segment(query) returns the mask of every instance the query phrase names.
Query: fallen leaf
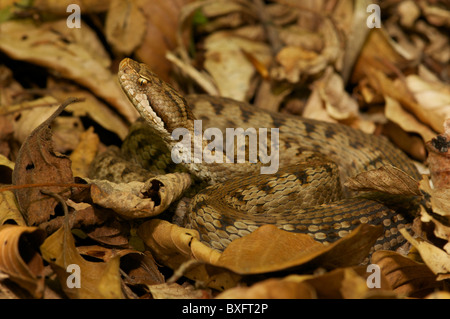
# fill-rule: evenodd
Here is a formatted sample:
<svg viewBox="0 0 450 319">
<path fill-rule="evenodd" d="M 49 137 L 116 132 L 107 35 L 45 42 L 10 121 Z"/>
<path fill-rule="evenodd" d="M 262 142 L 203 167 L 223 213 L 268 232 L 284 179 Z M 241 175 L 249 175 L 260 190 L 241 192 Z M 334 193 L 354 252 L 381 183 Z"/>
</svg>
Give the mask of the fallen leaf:
<svg viewBox="0 0 450 319">
<path fill-rule="evenodd" d="M 99 262 L 90 262 L 84 259 L 78 252 L 75 246 L 74 239 L 66 222 L 61 228 L 46 239 L 40 248 L 43 257 L 51 266 L 56 273 L 62 289 L 69 298 L 74 299 L 98 299 L 105 298 L 112 299 L 123 298 L 121 287 L 121 281 L 119 271 L 119 264 L 120 256 L 113 257 L 107 263 Z M 79 272 L 75 274 L 79 276 L 79 287 L 71 287 L 68 282 L 73 283 L 69 277 L 74 273 L 67 267 L 71 265 L 79 266 Z"/>
<path fill-rule="evenodd" d="M 250 94 L 251 85 L 251 81 L 256 71 L 255 67 L 248 59 L 243 51 L 253 55 L 259 61 L 266 66 L 270 63 L 271 57 L 271 53 L 269 48 L 265 43 L 248 40 L 241 37 L 234 36 L 226 32 L 216 32 L 205 39 L 205 58 L 204 67 L 212 77 L 219 90 L 220 96 L 228 97 L 241 101 L 245 101 Z"/>
<path fill-rule="evenodd" d="M 421 257 L 425 263 L 434 274 L 439 275 L 437 280 L 449 278 L 450 268 L 450 255 L 443 250 L 424 240 L 419 238 L 414 238 L 408 233 L 406 229 L 400 229 L 400 231 L 407 241 L 411 243 L 419 252 Z"/>
<path fill-rule="evenodd" d="M 15 282 L 28 291 L 36 298 L 42 298 L 44 291 L 44 264 L 38 250 L 39 245 L 44 241 L 45 233 L 36 227 L 19 226 L 11 225 L 0 226 L 0 271 L 5 273 Z"/>
<path fill-rule="evenodd" d="M 138 1 L 130 1 L 114 0 L 110 2 L 109 10 L 106 17 L 105 28 L 105 33 L 108 43 L 112 45 L 113 50 L 125 55 L 130 55 L 141 43 L 146 32 L 146 19 L 138 6 Z"/>
<path fill-rule="evenodd" d="M 385 96 L 385 112 L 386 118 L 390 120 L 400 126 L 404 131 L 409 132 L 417 133 L 421 136 L 424 141 L 428 141 L 436 135 L 429 127 L 423 124 L 419 121 L 410 113 L 404 109 L 402 107 L 398 101 L 388 96 Z"/>
<path fill-rule="evenodd" d="M 392 292 L 389 284 L 383 274 L 380 274 L 379 281 L 379 288 L 376 287 L 370 288 L 368 284 L 369 277 L 373 272 L 368 270 L 367 266 L 355 266 L 351 267 L 339 268 L 323 274 L 311 275 L 290 275 L 284 279 L 295 282 L 301 282 L 306 284 L 314 290 L 318 299 L 366 299 L 395 298 L 396 294 Z"/>
<path fill-rule="evenodd" d="M 52 115 L 32 132 L 21 146 L 13 173 L 13 184 L 16 185 L 46 183 L 73 183 L 70 160 L 65 156 L 55 153 L 52 145 L 50 124 L 64 109 L 66 105 L 78 101 L 75 99 L 71 99 L 62 104 Z M 55 213 L 54 209 L 58 203 L 55 199 L 41 193 L 41 191 L 44 187 L 35 187 L 31 188 L 16 189 L 15 194 L 21 211 L 28 225 L 37 225 L 50 219 Z M 59 193 L 67 198 L 70 194 L 70 189 L 67 187 L 45 187 L 46 190 L 56 193 Z"/>
<path fill-rule="evenodd" d="M 379 191 L 385 193 L 397 195 L 411 195 L 420 196 L 421 194 L 418 185 L 418 181 L 417 181 L 406 173 L 399 169 L 390 165 L 389 165 L 358 174 L 357 176 L 347 179 L 345 186 L 358 191 Z"/>
<path fill-rule="evenodd" d="M 259 282 L 249 287 L 237 287 L 229 289 L 216 296 L 217 299 L 315 299 L 317 298 L 315 290 L 310 286 L 303 282 L 298 283 L 283 279 L 270 278 Z"/>
<path fill-rule="evenodd" d="M 321 267 L 328 269 L 358 264 L 362 262 L 368 255 L 370 250 L 380 235 L 381 228 L 362 223 L 348 235 L 333 243 L 326 246 L 313 240 L 309 235 L 284 231 L 273 225 L 263 225 L 249 235 L 239 238 L 231 242 L 220 256 L 215 265 L 229 269 L 236 273 L 244 275 L 266 273 L 302 267 Z"/>
<path fill-rule="evenodd" d="M 434 186 L 436 189 L 440 189 L 449 188 L 450 182 L 450 119 L 447 119 L 444 125 L 444 133 L 435 137 L 427 141 L 426 146 L 428 153 L 427 163 L 429 167 L 430 171 L 430 176 Z"/>
<path fill-rule="evenodd" d="M 129 219 L 143 218 L 157 215 L 161 213 L 189 187 L 191 182 L 189 174 L 185 173 L 175 173 L 160 176 L 149 179 L 146 183 L 139 182 L 121 183 L 117 184 L 104 180 L 88 180 L 91 184 L 91 192 L 92 200 L 97 204 L 103 207 L 110 208 L 123 217 Z"/>
<path fill-rule="evenodd" d="M 89 129 L 82 133 L 80 137 L 80 141 L 78 145 L 71 154 L 70 157 L 72 164 L 71 168 L 74 176 L 83 177 L 87 177 L 89 172 L 89 166 L 94 159 L 97 154 L 98 149 L 99 145 L 99 139 L 98 135 L 94 133 L 93 127 L 90 127 Z"/>
<path fill-rule="evenodd" d="M 180 28 L 179 23 L 181 19 L 181 9 L 192 0 L 149 1 L 145 0 L 138 0 L 137 5 L 144 15 L 146 20 L 146 31 L 141 45 L 136 49 L 135 53 L 139 60 L 149 65 L 155 73 L 159 75 L 164 81 L 169 81 L 172 67 L 165 57 L 168 50 L 173 50 L 177 45 L 177 29 Z"/>
<path fill-rule="evenodd" d="M 196 289 L 190 285 L 185 287 L 176 283 L 166 284 L 168 283 L 161 283 L 163 284 L 148 285 L 148 288 L 154 299 L 205 299 L 210 298 L 210 292 L 204 291 L 206 290 Z"/>
<path fill-rule="evenodd" d="M 390 284 L 394 292 L 395 292 L 400 296 L 405 296 L 417 298 L 422 298 L 437 289 L 442 288 L 440 283 L 436 281 L 436 275 L 424 264 L 420 264 L 410 259 L 395 252 L 389 251 L 376 251 L 372 256 L 371 263 L 379 266 L 384 276 Z"/>
<path fill-rule="evenodd" d="M 26 224 L 24 219 L 22 216 L 16 201 L 15 194 L 11 191 L 2 191 L 0 194 L 0 226 L 9 223 L 13 222 L 18 225 L 25 226 Z"/>
<path fill-rule="evenodd" d="M 64 0 L 60 1 L 50 0 L 37 0 L 33 2 L 33 6 L 37 8 L 42 11 L 62 15 L 67 15 L 67 7 L 71 4 L 76 4 L 80 6 L 82 11 L 86 13 L 103 12 L 107 10 L 110 0 Z"/>
<path fill-rule="evenodd" d="M 209 287 L 220 290 L 224 290 L 235 286 L 242 277 L 226 269 L 213 266 L 221 255 L 218 251 L 208 247 L 199 241 L 199 235 L 197 231 L 180 227 L 163 220 L 153 219 L 142 224 L 138 230 L 138 234 L 149 248 L 156 260 L 174 270 L 182 269 L 184 275 L 188 278 L 202 282 Z M 192 258 L 201 262 L 188 269 L 183 269 L 185 264 L 190 262 Z"/>
<path fill-rule="evenodd" d="M 120 89 L 115 76 L 109 69 L 110 61 L 108 55 L 93 31 L 88 25 L 83 24 L 81 28 L 67 28 L 66 19 L 51 22 L 47 22 L 38 26 L 33 23 L 26 23 L 22 21 L 8 21 L 2 24 L 2 31 L 0 35 L 0 50 L 17 60 L 23 60 L 47 67 L 60 73 L 62 77 L 72 80 L 88 88 L 95 94 L 115 107 L 128 121 L 132 122 L 138 118 L 138 113 L 131 105 Z"/>
</svg>

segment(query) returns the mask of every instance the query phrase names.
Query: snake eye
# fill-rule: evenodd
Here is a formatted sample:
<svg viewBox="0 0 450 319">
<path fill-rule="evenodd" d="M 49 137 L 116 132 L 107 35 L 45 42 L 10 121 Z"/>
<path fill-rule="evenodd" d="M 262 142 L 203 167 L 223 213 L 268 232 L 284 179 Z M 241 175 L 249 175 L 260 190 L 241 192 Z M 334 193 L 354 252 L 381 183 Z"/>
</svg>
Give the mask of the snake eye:
<svg viewBox="0 0 450 319">
<path fill-rule="evenodd" d="M 141 86 L 145 86 L 148 82 L 148 80 L 144 78 L 139 78 L 138 80 L 138 84 Z"/>
</svg>

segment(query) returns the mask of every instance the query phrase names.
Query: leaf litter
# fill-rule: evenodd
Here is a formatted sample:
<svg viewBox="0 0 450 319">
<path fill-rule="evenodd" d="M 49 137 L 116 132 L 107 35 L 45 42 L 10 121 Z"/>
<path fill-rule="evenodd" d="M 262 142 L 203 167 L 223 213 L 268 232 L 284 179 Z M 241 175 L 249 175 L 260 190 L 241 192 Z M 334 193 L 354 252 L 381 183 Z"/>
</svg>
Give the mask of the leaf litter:
<svg viewBox="0 0 450 319">
<path fill-rule="evenodd" d="M 0 9 L 7 18 L 0 25 L 0 50 L 2 58 L 0 77 L 0 222 L 0 272 L 8 279 L 0 281 L 0 296 L 9 279 L 33 298 L 356 298 L 448 298 L 448 288 L 450 239 L 448 164 L 450 91 L 448 82 L 450 51 L 448 38 L 449 12 L 442 1 L 384 1 L 382 28 L 366 28 L 367 11 L 360 1 L 353 7 L 348 1 L 316 2 L 313 6 L 283 1 L 142 1 L 92 1 L 83 6 L 83 12 L 91 12 L 91 20 L 80 29 L 67 29 L 65 7 L 54 1 L 36 1 L 34 9 L 41 23 L 25 18 L 32 8 L 27 6 L 14 8 L 2 3 Z M 123 95 L 115 79 L 118 61 L 133 54 L 183 93 L 208 93 L 253 102 L 256 107 L 349 125 L 372 134 L 384 134 L 412 157 L 424 174 L 422 181 L 416 181 L 397 169 L 388 167 L 362 174 L 348 181 L 348 186 L 361 191 L 374 190 L 399 197 L 417 196 L 424 204 L 411 229 L 402 233 L 410 244 L 397 251 L 376 251 L 367 256 L 381 229 L 364 224 L 332 245 L 324 246 L 305 235 L 288 233 L 271 226 L 263 226 L 251 234 L 233 242 L 222 254 L 200 242 L 196 231 L 176 226 L 167 215 L 176 212 L 177 201 L 190 194 L 191 179 L 186 173 L 174 172 L 121 184 L 89 178 L 89 165 L 110 145 L 120 146 L 137 114 Z M 66 270 L 71 263 L 81 267 L 82 290 L 66 289 L 70 274 Z M 380 267 L 380 288 L 370 288 L 367 262 Z M 34 70 L 29 78 L 23 76 L 23 68 Z M 69 106 L 71 97 L 85 100 Z M 46 12 L 54 13 L 54 19 L 47 21 Z M 62 290 L 51 290 L 56 281 Z M 174 272 L 172 276 L 164 276 L 168 269 Z"/>
</svg>

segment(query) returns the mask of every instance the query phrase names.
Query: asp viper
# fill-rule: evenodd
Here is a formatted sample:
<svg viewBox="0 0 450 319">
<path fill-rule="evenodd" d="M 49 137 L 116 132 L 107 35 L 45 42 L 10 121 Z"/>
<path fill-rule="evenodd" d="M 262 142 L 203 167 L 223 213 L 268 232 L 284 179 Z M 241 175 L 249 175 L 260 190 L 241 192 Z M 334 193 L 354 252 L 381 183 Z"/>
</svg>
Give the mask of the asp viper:
<svg viewBox="0 0 450 319">
<path fill-rule="evenodd" d="M 381 201 L 357 196 L 343 185 L 349 177 L 387 165 L 395 166 L 417 180 L 421 178 L 416 168 L 406 155 L 392 145 L 386 138 L 368 134 L 341 124 L 329 123 L 278 113 L 270 113 L 231 99 L 202 95 L 191 95 L 184 97 L 150 70 L 148 66 L 127 58 L 120 63 L 118 76 L 121 87 L 144 121 L 162 139 L 148 143 L 164 144 L 170 150 L 176 148 L 175 157 L 192 160 L 182 164 L 191 173 L 211 185 L 199 192 L 191 201 L 184 221 L 186 227 L 198 230 L 203 242 L 221 251 L 234 239 L 248 234 L 264 224 L 273 224 L 284 230 L 309 234 L 319 242 L 330 243 L 346 235 L 361 223 L 380 224 L 384 226 L 384 235 L 377 240 L 375 249 L 395 249 L 405 242 L 398 229 L 410 224 L 403 211 L 417 208 L 412 202 L 401 210 L 392 207 Z M 212 152 L 217 158 L 223 157 L 223 163 L 202 161 L 198 164 L 171 136 L 175 129 L 184 129 L 191 137 L 195 137 L 194 124 L 195 119 L 202 120 L 203 129 L 210 127 L 218 128 L 224 132 L 226 128 L 261 129 L 279 128 L 279 170 L 272 174 L 261 174 L 260 169 L 265 166 L 260 162 L 227 163 L 225 151 L 217 148 Z M 208 148 L 209 141 L 202 139 L 202 149 Z M 130 148 L 145 147 L 140 141 Z M 269 153 L 276 150 L 267 143 Z M 268 141 L 275 136 L 269 133 Z"/>
</svg>

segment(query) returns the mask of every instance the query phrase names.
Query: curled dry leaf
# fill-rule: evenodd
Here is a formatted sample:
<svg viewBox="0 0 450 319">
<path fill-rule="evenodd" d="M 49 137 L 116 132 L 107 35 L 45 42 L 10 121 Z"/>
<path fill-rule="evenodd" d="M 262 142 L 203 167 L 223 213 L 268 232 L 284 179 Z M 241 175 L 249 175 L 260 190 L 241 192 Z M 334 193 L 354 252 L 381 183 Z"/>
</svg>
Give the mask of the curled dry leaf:
<svg viewBox="0 0 450 319">
<path fill-rule="evenodd" d="M 13 221 L 15 224 L 24 226 L 26 224 L 24 219 L 21 214 L 14 193 L 11 191 L 5 191 L 0 192 L 0 226 L 6 224 L 4 223 Z M 7 159 L 7 158 L 0 153 L 0 184 L 10 184 L 15 164 Z"/>
<path fill-rule="evenodd" d="M 418 196 L 421 195 L 417 181 L 401 170 L 393 166 L 383 166 L 383 167 L 358 174 L 355 178 L 350 178 L 345 182 L 345 186 L 357 191 L 379 191 L 385 193 L 397 195 L 414 195 Z"/>
<path fill-rule="evenodd" d="M 4 191 L 0 193 L 0 226 L 8 222 L 14 221 L 15 224 L 25 226 L 26 224 L 24 219 L 22 216 L 17 204 L 14 193 L 10 191 Z"/>
<path fill-rule="evenodd" d="M 319 32 L 323 38 L 324 42 L 324 46 L 321 52 L 319 53 L 299 47 L 289 46 L 284 47 L 276 54 L 276 60 L 280 66 L 272 69 L 271 75 L 274 79 L 281 80 L 286 80 L 292 83 L 296 83 L 308 76 L 316 75 L 325 70 L 328 65 L 334 65 L 339 57 L 341 52 L 339 37 L 333 23 L 328 19 L 323 19 L 319 28 Z"/>
<path fill-rule="evenodd" d="M 426 110 L 414 100 L 414 98 L 404 82 L 399 80 L 393 81 L 390 79 L 379 69 L 370 66 L 366 66 L 365 71 L 367 74 L 367 78 L 375 90 L 384 96 L 388 96 L 394 100 L 398 101 L 399 104 L 414 115 L 422 123 L 428 125 L 431 131 L 440 132 L 442 131 L 442 127 L 443 119 L 439 116 Z M 396 123 L 401 126 L 403 123 Z M 390 119 L 395 122 L 395 118 Z"/>
<path fill-rule="evenodd" d="M 388 96 L 385 96 L 385 117 L 400 126 L 405 132 L 412 132 L 420 134 L 420 135 L 425 142 L 429 140 L 436 135 L 427 125 L 425 125 L 416 119 L 413 114 L 409 112 L 402 108 L 401 104 L 396 100 Z"/>
<path fill-rule="evenodd" d="M 395 65 L 401 68 L 406 67 L 414 62 L 408 52 L 395 45 L 394 41 L 390 38 L 385 29 L 381 28 L 373 28 L 369 34 L 355 65 L 352 73 L 351 82 L 355 83 L 367 75 L 367 70 L 372 68 L 378 70 L 383 74 L 390 74 L 393 72 L 389 65 Z"/>
<path fill-rule="evenodd" d="M 382 273 L 389 283 L 395 293 L 402 296 L 421 298 L 441 287 L 440 283 L 436 282 L 436 275 L 424 264 L 418 263 L 410 259 L 395 252 L 389 251 L 378 251 L 373 253 L 371 260 L 371 263 L 378 265 L 380 268 Z"/>
<path fill-rule="evenodd" d="M 0 271 L 7 274 L 12 280 L 31 293 L 34 297 L 39 298 L 43 297 L 44 285 L 44 281 L 45 277 L 43 275 L 44 267 L 42 259 L 38 251 L 39 245 L 44 241 L 45 233 L 36 227 L 19 226 L 11 225 L 5 225 L 0 227 Z"/>
<path fill-rule="evenodd" d="M 64 226 L 47 238 L 40 247 L 43 258 L 48 262 L 57 275 L 61 287 L 68 297 L 74 299 L 97 299 L 108 298 L 112 299 L 123 298 L 121 287 L 121 280 L 119 272 L 119 264 L 120 256 L 116 256 L 107 262 L 90 262 L 84 259 L 78 252 L 75 246 L 75 241 L 66 222 Z M 79 279 L 79 288 L 75 289 L 68 285 L 69 282 L 76 285 L 70 277 L 74 271 L 78 271 Z M 74 269 L 67 270 L 69 265 L 79 266 Z"/>
<path fill-rule="evenodd" d="M 449 254 L 450 250 L 450 188 L 430 188 L 430 182 L 426 176 L 420 183 L 420 188 L 428 200 L 428 203 L 431 209 L 429 210 L 422 207 L 421 212 L 421 221 L 427 223 L 433 223 L 434 227 L 433 232 L 436 237 L 446 240 L 447 244 L 443 247 Z"/>
<path fill-rule="evenodd" d="M 73 183 L 70 159 L 65 156 L 56 153 L 53 148 L 50 125 L 53 120 L 62 112 L 66 105 L 78 101 L 75 99 L 70 99 L 64 103 L 45 121 L 32 132 L 21 146 L 13 173 L 13 184 L 16 185 L 46 183 Z M 15 193 L 19 206 L 28 225 L 37 225 L 48 220 L 51 216 L 55 214 L 54 209 L 58 203 L 56 200 L 41 193 L 42 187 L 16 189 Z M 67 198 L 70 194 L 70 189 L 67 187 L 60 187 L 55 186 L 44 188 L 48 191 L 59 193 Z"/>
<path fill-rule="evenodd" d="M 110 208 L 123 217 L 128 219 L 132 219 L 156 216 L 165 210 L 174 201 L 190 186 L 191 180 L 189 174 L 185 173 L 175 173 L 160 176 L 150 179 L 146 182 L 113 183 L 105 180 L 86 180 L 92 183 L 91 190 L 92 201 L 97 204 L 103 207 Z"/>
<path fill-rule="evenodd" d="M 407 241 L 411 243 L 419 252 L 421 257 L 425 263 L 434 274 L 438 275 L 437 280 L 445 279 L 449 279 L 450 267 L 450 255 L 443 250 L 434 245 L 419 238 L 414 238 L 408 233 L 406 229 L 400 229 L 400 231 Z"/>
<path fill-rule="evenodd" d="M 201 281 L 210 287 L 221 290 L 230 288 L 236 286 L 241 277 L 228 270 L 218 267 L 212 267 L 216 263 L 220 256 L 219 252 L 205 245 L 199 241 L 199 235 L 197 231 L 180 227 L 163 220 L 153 219 L 142 224 L 138 230 L 138 234 L 149 248 L 157 260 L 167 266 L 175 270 L 183 268 L 184 275 L 188 278 Z M 201 262 L 188 269 L 184 269 L 184 265 L 189 262 L 192 258 Z"/>
</svg>

